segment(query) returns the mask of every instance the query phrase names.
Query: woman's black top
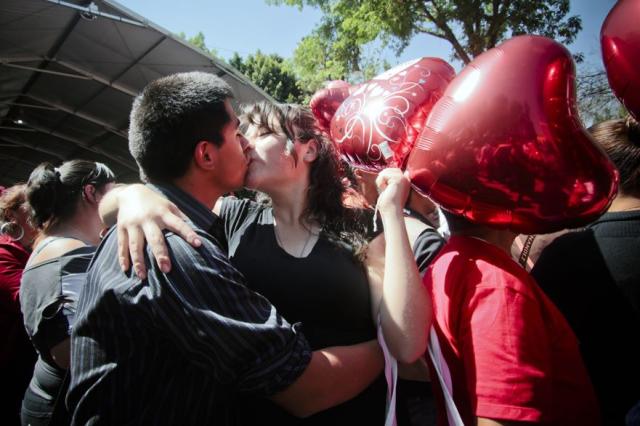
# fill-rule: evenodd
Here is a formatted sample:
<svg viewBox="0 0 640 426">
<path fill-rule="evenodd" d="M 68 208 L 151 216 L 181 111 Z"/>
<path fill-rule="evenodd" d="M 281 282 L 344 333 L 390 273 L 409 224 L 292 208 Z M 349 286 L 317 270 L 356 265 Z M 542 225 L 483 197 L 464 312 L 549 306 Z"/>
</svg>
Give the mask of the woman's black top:
<svg viewBox="0 0 640 426">
<path fill-rule="evenodd" d="M 640 399 L 640 211 L 607 213 L 583 230 L 562 235 L 545 248 L 531 273 L 538 283 L 566 317 L 578 339 L 584 361 L 601 405 L 603 424 L 622 425 L 626 414 Z"/>
<path fill-rule="evenodd" d="M 78 294 L 85 281 L 87 269 L 96 247 L 85 246 L 71 251 L 62 256 L 27 267 L 23 273 L 20 291 L 20 301 L 25 327 L 38 356 L 31 381 L 26 391 L 22 409 L 24 414 L 35 417 L 46 417 L 51 415 L 62 385 L 66 372 L 55 363 L 50 354 L 51 349 L 70 336 L 75 314 Z M 41 243 L 39 249 L 43 247 L 54 238 Z"/>
<path fill-rule="evenodd" d="M 307 257 L 299 258 L 290 255 L 279 246 L 274 231 L 274 220 L 271 207 L 247 200 L 228 198 L 222 203 L 221 216 L 224 221 L 230 260 L 245 276 L 248 287 L 267 298 L 290 323 L 301 322 L 303 333 L 314 350 L 337 345 L 351 345 L 377 338 L 371 313 L 370 293 L 365 267 L 351 254 L 351 247 L 343 243 L 330 241 L 323 232 Z M 382 375 L 377 381 L 355 398 L 340 405 L 302 420 L 289 415 L 275 404 L 263 399 L 238 400 L 238 413 L 241 424 L 269 424 L 288 425 L 292 424 L 319 425 L 384 424 L 386 386 Z"/>
</svg>

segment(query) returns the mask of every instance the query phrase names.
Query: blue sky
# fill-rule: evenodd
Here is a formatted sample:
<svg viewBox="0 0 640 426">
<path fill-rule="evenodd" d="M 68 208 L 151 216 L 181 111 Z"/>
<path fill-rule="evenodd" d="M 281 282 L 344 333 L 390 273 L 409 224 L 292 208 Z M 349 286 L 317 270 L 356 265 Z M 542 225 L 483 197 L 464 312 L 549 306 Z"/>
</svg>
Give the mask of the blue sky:
<svg viewBox="0 0 640 426">
<path fill-rule="evenodd" d="M 204 32 L 206 44 L 211 48 L 215 48 L 220 56 L 228 58 L 236 51 L 244 56 L 259 49 L 265 53 L 277 53 L 284 57 L 291 57 L 298 41 L 312 30 L 321 18 L 320 12 L 312 8 L 306 7 L 301 11 L 296 8 L 287 6 L 269 6 L 262 0 L 118 0 L 125 6 L 172 32 L 185 32 L 189 37 L 200 31 Z M 615 5 L 615 0 L 571 0 L 571 13 L 582 16 L 583 28 L 573 45 L 566 47 L 575 52 L 585 53 L 587 63 L 596 66 L 601 66 L 599 47 L 599 33 L 601 25 L 608 12 Z M 451 49 L 448 43 L 430 36 L 424 35 L 415 38 L 401 56 L 397 58 L 390 51 L 385 57 L 393 65 L 422 56 L 435 56 L 450 60 Z"/>
</svg>

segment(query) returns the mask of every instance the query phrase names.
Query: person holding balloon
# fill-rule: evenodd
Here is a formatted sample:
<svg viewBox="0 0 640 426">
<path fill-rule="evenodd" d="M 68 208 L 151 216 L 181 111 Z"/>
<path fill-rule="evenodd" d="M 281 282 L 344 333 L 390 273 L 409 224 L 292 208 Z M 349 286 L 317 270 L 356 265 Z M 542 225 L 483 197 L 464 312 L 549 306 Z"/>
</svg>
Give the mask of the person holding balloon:
<svg viewBox="0 0 640 426">
<path fill-rule="evenodd" d="M 441 58 L 422 57 L 403 63 L 360 85 L 352 86 L 342 81 L 330 81 L 327 88 L 317 92 L 310 101 L 310 106 L 320 127 L 330 136 L 342 158 L 355 169 L 360 181 L 359 188 L 368 204 L 378 206 L 379 200 L 373 181 L 388 173 L 398 173 L 387 169 L 403 169 L 431 110 L 455 75 L 454 68 Z M 430 201 L 411 190 L 408 196 L 409 203 L 403 206 L 404 224 L 422 272 L 441 246 L 443 241 L 425 216 L 433 212 L 436 208 Z M 413 334 L 403 335 L 382 321 L 382 330 L 385 338 L 389 340 L 391 353 L 396 355 L 401 344 L 393 345 L 394 340 L 411 345 L 410 338 Z M 385 259 L 385 253 L 381 249 L 373 259 Z M 389 287 L 383 287 L 382 292 L 390 298 Z M 371 245 L 371 251 L 376 250 L 375 240 Z M 383 262 L 385 269 L 391 262 L 387 260 Z M 400 312 L 404 306 L 398 305 L 396 309 Z"/>
<path fill-rule="evenodd" d="M 437 385 L 439 424 L 497 424 L 518 421 L 557 424 L 598 424 L 598 413 L 593 392 L 580 357 L 575 337 L 563 317 L 524 271 L 507 254 L 516 232 L 550 230 L 596 217 L 608 203 L 614 181 L 611 165 L 576 129 L 575 112 L 567 97 L 572 63 L 567 51 L 547 38 L 518 38 L 474 63 L 452 82 L 422 121 L 413 117 L 397 125 L 406 100 L 388 87 L 389 80 L 357 87 L 333 114 L 329 130 L 343 155 L 357 166 L 372 169 L 386 165 L 406 166 L 413 184 L 447 210 L 455 212 L 446 214 L 453 237 L 427 271 L 424 279 L 434 301 L 434 328 L 429 345 L 431 378 Z M 400 145 L 392 132 L 414 133 L 412 144 Z M 340 91 L 328 90 L 319 96 L 339 97 Z M 562 147 L 557 141 L 567 144 L 575 141 L 576 146 Z M 394 76 L 405 82 L 408 75 Z M 394 101 L 378 103 L 389 96 Z"/>
<path fill-rule="evenodd" d="M 417 425 L 434 424 L 436 418 L 435 403 L 430 380 L 432 379 L 425 360 L 422 356 L 419 361 L 410 366 L 404 365 L 399 365 L 399 378 L 397 382 L 396 417 L 399 425 Z M 432 202 L 414 189 L 411 188 L 403 210 L 405 225 L 416 263 L 421 277 L 446 242 L 437 230 L 438 216 L 438 210 Z M 358 190 L 367 205 L 374 206 L 378 204 L 378 191 L 375 181 L 378 175 L 358 169 L 354 173 Z M 383 253 L 379 259 L 385 258 Z M 379 244 L 378 240 L 373 244 Z"/>
</svg>

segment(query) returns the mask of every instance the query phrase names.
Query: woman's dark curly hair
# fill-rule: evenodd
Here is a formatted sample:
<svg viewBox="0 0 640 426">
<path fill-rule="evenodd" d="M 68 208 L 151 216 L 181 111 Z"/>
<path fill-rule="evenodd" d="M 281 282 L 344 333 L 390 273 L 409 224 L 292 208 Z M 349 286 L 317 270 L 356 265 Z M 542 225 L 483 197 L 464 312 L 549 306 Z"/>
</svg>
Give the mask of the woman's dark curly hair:
<svg viewBox="0 0 640 426">
<path fill-rule="evenodd" d="M 330 240 L 343 246 L 348 245 L 355 256 L 362 261 L 366 244 L 366 236 L 368 232 L 366 214 L 364 210 L 348 208 L 344 205 L 343 199 L 346 189 L 342 181 L 344 175 L 338 154 L 333 144 L 317 126 L 314 116 L 308 108 L 293 104 L 278 104 L 267 102 L 260 102 L 246 107 L 240 118 L 243 128 L 255 126 L 277 134 L 283 132 L 290 142 L 286 148 L 294 155 L 294 159 L 297 163 L 292 141 L 306 143 L 312 140 L 317 144 L 317 158 L 311 165 L 306 209 L 303 213 L 303 219 L 321 224 L 324 233 Z"/>
</svg>

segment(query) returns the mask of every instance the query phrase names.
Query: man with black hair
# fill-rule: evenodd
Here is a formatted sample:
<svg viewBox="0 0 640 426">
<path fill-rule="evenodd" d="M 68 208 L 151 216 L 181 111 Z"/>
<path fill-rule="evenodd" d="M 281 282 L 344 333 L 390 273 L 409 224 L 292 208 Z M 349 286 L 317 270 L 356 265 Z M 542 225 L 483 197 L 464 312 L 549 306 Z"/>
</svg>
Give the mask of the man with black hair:
<svg viewBox="0 0 640 426">
<path fill-rule="evenodd" d="M 112 229 L 100 246 L 89 270 L 88 282 L 80 298 L 72 340 L 71 382 L 67 402 L 73 413 L 73 424 L 99 423 L 118 424 L 234 424 L 233 405 L 238 395 L 256 395 L 270 398 L 295 415 L 306 416 L 349 399 L 369 385 L 378 375 L 382 366 L 382 357 L 376 341 L 345 347 L 335 347 L 312 352 L 298 325 L 289 325 L 266 299 L 246 288 L 243 277 L 230 263 L 215 236 L 218 232 L 218 219 L 211 210 L 220 196 L 242 185 L 248 162 L 243 152 L 248 143 L 238 128 L 238 120 L 230 104 L 231 90 L 225 82 L 210 74 L 196 72 L 171 75 L 150 83 L 136 99 L 132 108 L 129 133 L 129 149 L 140 167 L 143 180 L 187 215 L 188 224 L 195 229 L 201 246 L 196 248 L 171 232 L 156 236 L 167 240 L 168 255 L 153 263 L 149 249 L 145 252 L 145 274 L 138 265 L 124 273 L 119 263 L 117 233 Z"/>
</svg>

